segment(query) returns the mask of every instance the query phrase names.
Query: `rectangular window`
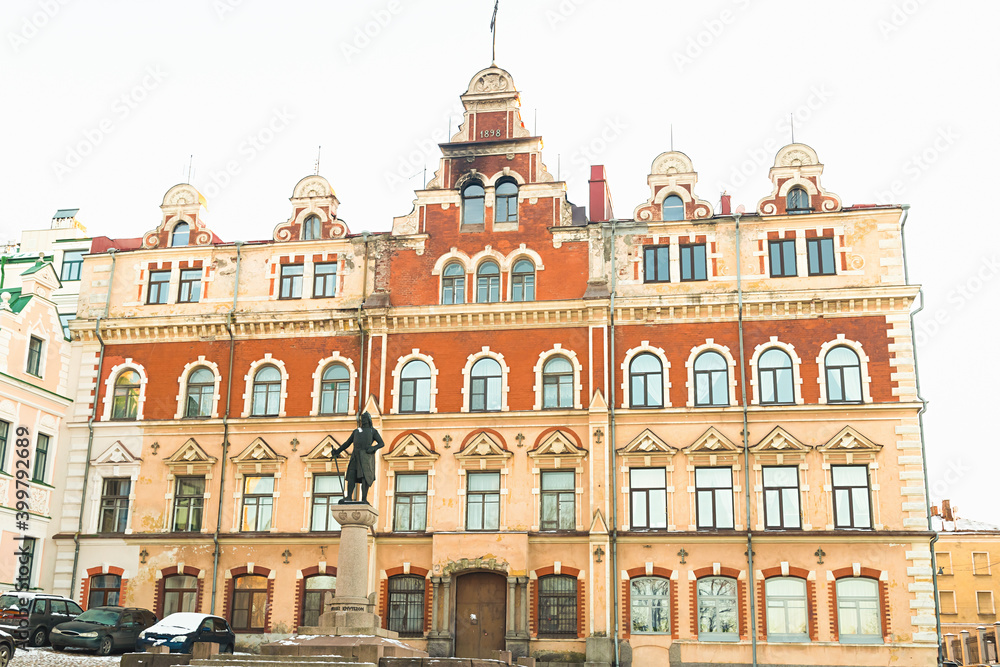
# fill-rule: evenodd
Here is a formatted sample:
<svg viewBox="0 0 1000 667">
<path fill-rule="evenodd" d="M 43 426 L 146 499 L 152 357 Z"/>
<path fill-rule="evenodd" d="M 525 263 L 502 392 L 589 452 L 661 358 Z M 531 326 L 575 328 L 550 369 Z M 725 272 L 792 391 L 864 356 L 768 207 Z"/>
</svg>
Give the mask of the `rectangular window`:
<svg viewBox="0 0 1000 667">
<path fill-rule="evenodd" d="M 70 337 L 69 322 L 77 318 L 76 317 L 75 313 L 70 313 L 66 314 L 59 314 L 59 318 L 63 331 L 64 337 L 69 340 Z"/>
<path fill-rule="evenodd" d="M 949 552 L 936 552 L 935 557 L 939 575 L 953 575 L 951 553 Z"/>
<path fill-rule="evenodd" d="M 574 530 L 576 526 L 575 509 L 575 471 L 541 471 L 541 511 L 540 526 L 541 530 Z"/>
<path fill-rule="evenodd" d="M 644 246 L 644 282 L 648 283 L 655 282 L 669 282 L 669 245 Z"/>
<path fill-rule="evenodd" d="M 793 277 L 797 276 L 795 241 L 793 238 L 786 240 L 773 240 L 769 241 L 769 257 L 771 277 Z"/>
<path fill-rule="evenodd" d="M 951 591 L 939 590 L 939 602 L 942 615 L 949 614 L 957 614 L 957 606 L 955 592 Z"/>
<path fill-rule="evenodd" d="M 270 530 L 272 523 L 274 480 L 273 476 L 248 476 L 244 480 L 242 515 L 240 528 L 241 532 L 265 531 Z"/>
<path fill-rule="evenodd" d="M 734 517 L 732 471 L 730 467 L 702 467 L 695 469 L 697 518 L 697 526 L 699 530 L 734 529 Z"/>
<path fill-rule="evenodd" d="M 178 303 L 195 303 L 199 301 L 200 297 L 202 273 L 202 269 L 182 269 L 180 273 L 180 283 L 178 297 Z"/>
<path fill-rule="evenodd" d="M 5 467 L 7 452 L 7 445 L 10 433 L 11 423 L 1 420 L 0 421 L 0 471 L 5 470 L 4 465 Z"/>
<path fill-rule="evenodd" d="M 989 558 L 989 554 L 986 552 L 972 552 L 973 568 L 973 575 L 990 575 L 991 573 Z"/>
<path fill-rule="evenodd" d="M 170 278 L 170 270 L 162 270 L 160 271 L 150 271 L 149 284 L 147 298 L 147 304 L 166 304 L 168 301 L 168 294 Z"/>
<path fill-rule="evenodd" d="M 836 275 L 835 263 L 834 242 L 834 238 L 814 238 L 812 239 L 807 239 L 807 248 L 809 271 L 809 276 L 824 275 Z"/>
<path fill-rule="evenodd" d="M 75 281 L 80 280 L 83 258 L 85 251 L 81 250 L 73 250 L 64 252 L 60 278 L 61 281 Z"/>
<path fill-rule="evenodd" d="M 33 481 L 44 483 L 46 474 L 48 453 L 50 442 L 50 436 L 39 432 L 37 436 L 34 462 L 33 477 Z"/>
<path fill-rule="evenodd" d="M 801 529 L 799 501 L 798 468 L 794 466 L 766 466 L 762 469 L 765 512 L 765 529 Z"/>
<path fill-rule="evenodd" d="M 279 299 L 294 299 L 301 298 L 304 269 L 303 264 L 296 264 L 292 265 L 281 265 Z"/>
<path fill-rule="evenodd" d="M 667 529 L 667 522 L 666 478 L 665 469 L 661 468 L 631 468 L 629 472 L 631 524 L 633 530 L 644 530 Z"/>
<path fill-rule="evenodd" d="M 103 481 L 99 533 L 125 533 L 127 526 L 129 503 L 129 497 L 131 482 L 130 478 L 105 478 Z"/>
<path fill-rule="evenodd" d="M 175 484 L 173 531 L 178 532 L 196 532 L 201 530 L 203 518 L 203 511 L 205 487 L 205 477 L 178 477 Z"/>
<path fill-rule="evenodd" d="M 993 595 L 993 591 L 976 591 L 977 603 L 977 612 L 981 615 L 994 615 L 995 611 Z"/>
<path fill-rule="evenodd" d="M 427 498 L 427 482 L 428 478 L 426 473 L 396 475 L 395 488 L 395 511 L 394 530 L 398 532 L 420 532 L 425 530 L 426 526 Z"/>
<path fill-rule="evenodd" d="M 311 531 L 340 531 L 341 527 L 334 517 L 332 512 L 343 496 L 344 490 L 343 477 L 336 475 L 322 475 L 313 475 L 312 514 Z"/>
<path fill-rule="evenodd" d="M 500 501 L 500 472 L 468 472 L 467 477 L 467 530 L 499 530 Z"/>
<path fill-rule="evenodd" d="M 834 465 L 832 469 L 832 473 L 835 528 L 862 529 L 872 529 L 868 471 L 867 466 L 863 465 Z"/>
<path fill-rule="evenodd" d="M 314 287 L 313 294 L 314 298 L 336 297 L 336 285 L 337 263 L 332 261 L 331 263 L 317 263 L 314 267 Z"/>
<path fill-rule="evenodd" d="M 26 372 L 37 377 L 41 377 L 41 363 L 43 342 L 40 338 L 30 335 L 27 359 Z"/>
<path fill-rule="evenodd" d="M 768 641 L 777 642 L 806 642 L 810 640 L 808 633 L 808 609 L 806 580 L 792 577 L 773 577 L 765 581 L 766 624 Z"/>
<path fill-rule="evenodd" d="M 681 278 L 682 281 L 696 281 L 707 280 L 707 271 L 706 248 L 705 244 L 685 244 L 680 246 Z"/>
</svg>

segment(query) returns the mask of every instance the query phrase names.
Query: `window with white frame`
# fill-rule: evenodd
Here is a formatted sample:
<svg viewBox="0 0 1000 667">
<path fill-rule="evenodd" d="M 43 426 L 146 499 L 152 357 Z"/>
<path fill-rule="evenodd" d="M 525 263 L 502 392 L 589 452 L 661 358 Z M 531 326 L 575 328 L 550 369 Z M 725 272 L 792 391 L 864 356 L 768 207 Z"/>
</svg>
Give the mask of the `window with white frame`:
<svg viewBox="0 0 1000 667">
<path fill-rule="evenodd" d="M 553 356 L 546 360 L 543 370 L 543 409 L 564 408 L 572 408 L 574 404 L 574 369 L 572 363 L 563 356 Z"/>
<path fill-rule="evenodd" d="M 111 415 L 112 420 L 133 420 L 137 419 L 141 385 L 141 379 L 139 373 L 132 369 L 125 369 L 119 373 L 114 382 Z"/>
<path fill-rule="evenodd" d="M 177 303 L 195 303 L 200 300 L 201 290 L 202 269 L 197 268 L 193 269 L 181 269 L 180 274 L 178 297 Z"/>
<path fill-rule="evenodd" d="M 442 304 L 461 304 L 465 303 L 465 269 L 459 262 L 451 262 L 445 268 L 442 274 L 442 295 L 441 300 Z"/>
<path fill-rule="evenodd" d="M 216 379 L 214 372 L 209 368 L 202 366 L 192 371 L 188 376 L 187 382 L 184 418 L 208 418 L 212 416 L 214 404 L 215 383 Z"/>
<path fill-rule="evenodd" d="M 870 490 L 868 470 L 867 465 L 832 465 L 831 469 L 835 528 L 842 529 L 872 529 Z"/>
<path fill-rule="evenodd" d="M 663 407 L 663 367 L 659 357 L 650 353 L 641 353 L 634 357 L 629 366 L 630 390 L 630 407 L 637 408 L 658 408 Z"/>
<path fill-rule="evenodd" d="M 503 370 L 499 362 L 491 357 L 483 357 L 473 364 L 470 375 L 470 411 L 500 411 L 502 404 L 502 378 Z"/>
<path fill-rule="evenodd" d="M 399 473 L 395 475 L 394 508 L 394 532 L 422 532 L 426 529 L 427 507 L 428 475 L 424 473 Z"/>
<path fill-rule="evenodd" d="M 652 576 L 632 579 L 629 584 L 630 588 L 630 606 L 631 634 L 670 634 L 670 583 L 668 579 Z"/>
<path fill-rule="evenodd" d="M 405 364 L 400 374 L 400 388 L 399 413 L 425 413 L 430 411 L 431 379 L 431 369 L 427 363 L 418 359 L 413 359 Z"/>
<path fill-rule="evenodd" d="M 541 506 L 540 527 L 542 531 L 574 530 L 576 526 L 575 497 L 575 472 L 571 470 L 551 470 L 541 472 Z"/>
<path fill-rule="evenodd" d="M 824 364 L 826 371 L 827 403 L 861 403 L 863 399 L 862 379 L 860 359 L 855 351 L 849 347 L 842 345 L 832 348 L 826 355 Z"/>
<path fill-rule="evenodd" d="M 493 261 L 489 260 L 481 263 L 478 268 L 476 282 L 476 303 L 495 303 L 500 301 L 500 270 L 498 264 Z"/>
<path fill-rule="evenodd" d="M 767 350 L 761 354 L 757 362 L 761 405 L 786 405 L 795 404 L 794 377 L 792 359 L 784 350 L 775 347 Z"/>
<path fill-rule="evenodd" d="M 738 641 L 739 637 L 737 583 L 736 579 L 728 577 L 713 577 L 698 578 L 697 588 L 698 638 L 702 640 L 717 641 Z"/>
<path fill-rule="evenodd" d="M 729 405 L 729 390 L 728 367 L 726 359 L 718 352 L 709 350 L 699 354 L 694 363 L 695 405 L 700 407 Z"/>
<path fill-rule="evenodd" d="M 344 491 L 344 476 L 333 474 L 315 474 L 313 478 L 311 525 L 311 531 L 338 531 L 342 528 L 333 515 L 333 511 L 343 497 Z"/>
<path fill-rule="evenodd" d="M 240 532 L 269 531 L 272 526 L 273 510 L 274 476 L 248 476 L 243 479 L 244 485 L 242 497 L 242 507 L 240 527 Z"/>
<path fill-rule="evenodd" d="M 268 364 L 256 370 L 253 381 L 253 391 L 251 416 L 264 416 L 274 417 L 279 415 L 282 381 L 281 372 L 275 367 Z"/>
<path fill-rule="evenodd" d="M 697 521 L 698 530 L 734 529 L 734 508 L 732 470 L 730 467 L 697 467 L 695 471 L 695 482 Z"/>
<path fill-rule="evenodd" d="M 498 530 L 500 517 L 500 472 L 468 472 L 466 476 L 467 480 L 467 514 L 466 529 L 471 531 Z"/>
<path fill-rule="evenodd" d="M 313 298 L 331 298 L 336 296 L 337 262 L 323 262 L 321 263 L 316 263 L 313 268 Z"/>
<path fill-rule="evenodd" d="M 131 478 L 108 477 L 103 479 L 100 507 L 100 514 L 99 533 L 125 533 L 127 527 L 129 507 L 129 499 L 131 484 Z"/>
<path fill-rule="evenodd" d="M 798 466 L 762 466 L 764 504 L 765 528 L 769 530 L 800 529 L 801 525 L 798 472 Z"/>
<path fill-rule="evenodd" d="M 512 287 L 511 288 L 511 300 L 517 302 L 526 302 L 535 300 L 535 268 L 533 263 L 527 259 L 521 259 L 515 262 L 511 274 Z"/>
<path fill-rule="evenodd" d="M 347 414 L 349 410 L 350 374 L 345 365 L 332 363 L 323 370 L 321 382 L 320 405 L 320 415 Z"/>
<path fill-rule="evenodd" d="M 773 642 L 806 642 L 810 640 L 808 633 L 808 609 L 806 580 L 794 577 L 773 577 L 765 580 L 765 592 L 767 639 Z"/>
<path fill-rule="evenodd" d="M 667 528 L 667 505 L 666 472 L 664 468 L 629 468 L 629 483 L 631 526 L 633 530 L 654 530 Z"/>
<path fill-rule="evenodd" d="M 881 605 L 878 581 L 869 578 L 852 577 L 837 579 L 836 590 L 839 639 L 841 643 L 858 644 L 883 642 L 881 623 Z"/>
</svg>

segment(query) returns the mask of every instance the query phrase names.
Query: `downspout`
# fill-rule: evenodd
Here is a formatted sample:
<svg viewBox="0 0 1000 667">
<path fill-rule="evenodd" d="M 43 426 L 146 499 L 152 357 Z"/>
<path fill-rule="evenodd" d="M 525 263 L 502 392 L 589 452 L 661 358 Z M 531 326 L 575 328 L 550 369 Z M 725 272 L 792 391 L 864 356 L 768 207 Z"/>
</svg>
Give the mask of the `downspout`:
<svg viewBox="0 0 1000 667">
<path fill-rule="evenodd" d="M 217 590 L 217 575 L 220 553 L 220 544 L 219 539 L 221 528 L 224 491 L 228 453 L 229 418 L 232 403 L 231 394 L 234 360 L 235 339 L 232 326 L 237 304 L 241 259 L 241 247 L 244 242 L 239 241 L 235 243 L 237 253 L 234 283 L 234 294 L 232 307 L 225 320 L 225 325 L 229 338 L 229 360 L 227 377 L 226 406 L 223 418 L 222 460 L 221 464 L 219 493 L 216 528 L 213 535 L 214 552 L 213 557 L 211 607 L 211 613 L 215 614 Z"/>
<path fill-rule="evenodd" d="M 2 289 L 5 281 L 5 266 L 7 262 L 7 256 L 0 256 L 0 289 Z"/>
<path fill-rule="evenodd" d="M 921 405 L 918 414 L 918 419 L 925 492 L 925 511 L 927 516 L 928 530 L 934 532 L 929 542 L 931 561 L 938 656 L 938 665 L 943 664 L 944 657 L 943 653 L 938 582 L 938 572 L 936 558 L 935 545 L 939 538 L 939 534 L 934 529 L 931 515 L 928 470 L 924 437 L 923 415 L 926 409 L 927 402 L 921 395 L 915 336 L 915 316 L 923 310 L 925 304 L 922 287 L 917 291 L 920 298 L 920 306 L 910 313 L 911 337 L 911 342 L 917 398 Z M 910 284 L 908 273 L 908 267 L 904 229 L 908 217 L 909 205 L 902 205 L 903 215 L 900 224 L 900 231 L 903 255 L 904 281 L 906 285 Z"/>
<path fill-rule="evenodd" d="M 369 256 L 368 245 L 370 232 L 363 230 L 364 253 L 362 298 L 358 305 L 357 320 L 359 331 L 359 342 L 358 408 L 356 412 L 357 424 L 360 428 L 360 418 L 363 411 L 366 398 L 365 373 L 365 336 L 367 332 L 363 322 L 363 310 L 365 301 L 367 297 L 368 263 Z"/>
<path fill-rule="evenodd" d="M 611 595 L 614 638 L 615 667 L 620 666 L 620 628 L 618 596 L 618 553 L 617 549 L 618 513 L 618 496 L 615 485 L 617 465 L 615 405 L 616 401 L 615 386 L 615 311 L 616 271 L 615 253 L 616 249 L 616 219 L 611 219 L 611 272 L 609 334 L 609 350 L 608 369 L 611 376 L 609 386 L 609 412 L 610 422 L 609 435 L 607 439 L 610 461 L 608 492 L 612 495 L 610 540 L 612 567 L 612 579 L 615 583 L 611 587 Z"/>
<path fill-rule="evenodd" d="M 105 343 L 100 333 L 101 320 L 110 314 L 110 300 L 116 265 L 115 248 L 111 248 L 108 252 L 111 258 L 111 267 L 107 290 L 105 311 L 103 316 L 98 316 L 95 325 L 95 334 L 100 346 L 98 365 L 94 391 L 92 413 L 88 421 L 88 440 L 80 502 L 80 510 L 77 529 L 74 535 L 74 556 L 70 582 L 70 595 L 72 596 L 75 584 L 79 562 L 80 542 L 84 518 L 88 483 L 94 436 L 94 423 L 96 419 L 100 394 L 100 383 L 102 375 L 105 352 Z M 81 599 L 81 603 L 86 602 Z"/>
<path fill-rule="evenodd" d="M 743 451 L 744 455 L 744 483 L 747 542 L 748 578 L 749 584 L 752 660 L 753 667 L 757 667 L 757 625 L 755 607 L 755 577 L 753 555 L 753 539 L 751 521 L 751 482 L 750 473 L 751 463 L 749 447 L 748 412 L 745 373 L 743 315 L 743 297 L 741 271 L 741 240 L 740 223 L 741 213 L 737 212 L 734 216 L 736 228 L 736 257 L 737 279 L 739 355 L 739 377 L 741 392 Z"/>
</svg>

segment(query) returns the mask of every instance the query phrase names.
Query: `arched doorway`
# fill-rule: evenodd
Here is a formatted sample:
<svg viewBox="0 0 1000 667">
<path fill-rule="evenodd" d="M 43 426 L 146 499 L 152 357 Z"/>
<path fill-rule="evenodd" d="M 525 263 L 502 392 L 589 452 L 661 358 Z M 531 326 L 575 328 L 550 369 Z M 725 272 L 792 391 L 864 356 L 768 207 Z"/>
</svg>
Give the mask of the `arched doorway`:
<svg viewBox="0 0 1000 667">
<path fill-rule="evenodd" d="M 494 650 L 505 650 L 507 581 L 504 575 L 488 572 L 473 572 L 461 575 L 457 578 L 456 589 L 455 656 L 466 658 L 490 658 Z"/>
</svg>

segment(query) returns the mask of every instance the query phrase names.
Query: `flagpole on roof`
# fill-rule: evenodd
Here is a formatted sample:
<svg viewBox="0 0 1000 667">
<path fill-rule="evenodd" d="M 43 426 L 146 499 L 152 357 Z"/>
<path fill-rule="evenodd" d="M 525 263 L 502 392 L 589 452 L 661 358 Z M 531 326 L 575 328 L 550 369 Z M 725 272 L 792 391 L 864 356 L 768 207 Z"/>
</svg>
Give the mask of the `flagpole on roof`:
<svg viewBox="0 0 1000 667">
<path fill-rule="evenodd" d="M 490 27 L 492 34 L 492 65 L 495 66 L 495 42 L 496 34 L 495 27 L 497 14 L 498 10 L 499 0 L 496 0 L 492 17 Z"/>
</svg>

